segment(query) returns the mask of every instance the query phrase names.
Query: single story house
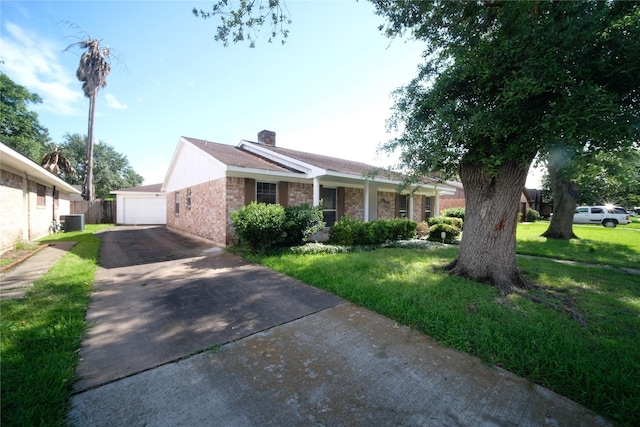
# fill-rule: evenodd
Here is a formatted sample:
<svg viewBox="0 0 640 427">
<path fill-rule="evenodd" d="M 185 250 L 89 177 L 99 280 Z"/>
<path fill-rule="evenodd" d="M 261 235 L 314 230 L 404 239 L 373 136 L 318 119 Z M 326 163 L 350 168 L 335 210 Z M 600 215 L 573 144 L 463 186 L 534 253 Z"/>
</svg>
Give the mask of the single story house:
<svg viewBox="0 0 640 427">
<path fill-rule="evenodd" d="M 16 243 L 23 241 L 29 241 L 48 235 L 53 221 L 60 222 L 60 216 L 70 215 L 70 194 L 80 194 L 80 191 L 34 162 L 18 153 L 0 142 L 0 204 L 2 211 L 0 222 L 0 253 L 13 248 Z"/>
<path fill-rule="evenodd" d="M 162 190 L 162 183 L 154 184 L 116 190 L 111 193 L 116 195 L 116 223 L 122 225 L 147 225 L 166 224 L 166 216 L 167 212 L 166 201 L 166 195 Z"/>
<path fill-rule="evenodd" d="M 232 244 L 237 241 L 232 222 L 231 213 L 252 202 L 277 203 L 284 206 L 297 206 L 306 203 L 317 207 L 322 200 L 325 221 L 329 227 L 344 215 L 365 221 L 383 218 L 406 217 L 418 222 L 439 212 L 440 194 L 453 194 L 454 189 L 435 181 L 427 181 L 398 193 L 400 177 L 364 163 L 277 147 L 275 132 L 264 130 L 259 133 L 257 142 L 243 140 L 236 146 L 185 137 L 180 138 L 166 175 L 162 189 L 167 195 L 166 225 L 170 228 L 211 240 L 222 245 Z"/>
</svg>

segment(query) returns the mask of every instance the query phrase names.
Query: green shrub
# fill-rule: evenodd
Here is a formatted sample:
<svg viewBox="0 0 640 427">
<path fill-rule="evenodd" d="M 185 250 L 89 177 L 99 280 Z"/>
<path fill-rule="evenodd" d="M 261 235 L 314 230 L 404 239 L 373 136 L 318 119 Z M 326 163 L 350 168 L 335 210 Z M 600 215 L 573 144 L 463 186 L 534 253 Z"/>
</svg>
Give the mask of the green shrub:
<svg viewBox="0 0 640 427">
<path fill-rule="evenodd" d="M 322 208 L 306 204 L 296 207 L 289 207 L 285 208 L 280 205 L 254 202 L 231 214 L 233 223 L 240 242 L 247 245 L 254 250 L 267 250 L 273 247 L 282 246 L 290 246 L 302 244 L 308 238 L 324 227 Z"/>
<path fill-rule="evenodd" d="M 335 222 L 331 228 L 329 233 L 330 241 L 337 244 L 350 246 L 354 244 L 354 229 L 357 225 L 357 221 L 353 219 L 347 215 L 344 215 L 339 221 Z"/>
<path fill-rule="evenodd" d="M 445 224 L 450 225 L 456 228 L 460 231 L 463 227 L 463 220 L 459 218 L 455 217 L 449 217 L 442 216 L 436 217 L 428 218 L 427 222 L 430 227 L 440 224 Z"/>
<path fill-rule="evenodd" d="M 322 229 L 325 225 L 323 218 L 323 212 L 321 207 L 314 207 L 308 204 L 294 207 L 285 207 L 285 221 L 283 225 L 283 230 L 285 234 L 283 244 L 287 246 L 293 246 L 302 244 L 310 237 Z"/>
<path fill-rule="evenodd" d="M 344 216 L 333 225 L 330 231 L 330 241 L 337 244 L 350 246 L 355 245 L 372 245 L 384 243 L 390 241 L 412 239 L 415 235 L 417 224 L 409 220 L 400 218 L 392 219 L 383 219 L 366 222 L 355 220 L 347 216 Z"/>
<path fill-rule="evenodd" d="M 457 242 L 457 238 L 460 234 L 460 230 L 453 225 L 444 223 L 437 223 L 430 227 L 428 240 L 433 241 L 442 241 L 441 233 L 445 231 L 446 235 L 444 242 L 449 244 Z"/>
<path fill-rule="evenodd" d="M 529 209 L 526 211 L 525 220 L 528 222 L 535 222 L 540 219 L 540 215 L 538 211 L 533 209 Z"/>
<path fill-rule="evenodd" d="M 455 207 L 453 208 L 448 208 L 443 210 L 442 212 L 442 216 L 446 217 L 450 217 L 459 218 L 463 220 L 464 220 L 465 214 L 465 208 L 463 207 Z"/>
<path fill-rule="evenodd" d="M 251 202 L 252 203 L 238 210 L 231 213 L 232 220 L 235 228 L 236 233 L 241 243 L 246 244 L 251 248 L 255 250 L 264 250 L 280 244 L 284 241 L 285 235 L 283 226 L 285 222 L 285 210 L 281 205 Z"/>
</svg>

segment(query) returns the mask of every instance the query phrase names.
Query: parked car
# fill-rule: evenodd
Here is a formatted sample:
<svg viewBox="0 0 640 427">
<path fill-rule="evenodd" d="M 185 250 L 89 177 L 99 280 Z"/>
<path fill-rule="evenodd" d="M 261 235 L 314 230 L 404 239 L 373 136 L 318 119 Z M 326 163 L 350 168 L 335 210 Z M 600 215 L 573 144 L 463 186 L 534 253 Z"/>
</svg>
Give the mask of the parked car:
<svg viewBox="0 0 640 427">
<path fill-rule="evenodd" d="M 573 223 L 580 224 L 601 224 L 606 227 L 615 227 L 619 224 L 626 224 L 630 223 L 629 214 L 622 208 L 608 208 L 604 206 L 584 206 L 576 208 L 573 219 Z M 619 209 L 625 212 L 616 211 L 616 209 Z"/>
</svg>

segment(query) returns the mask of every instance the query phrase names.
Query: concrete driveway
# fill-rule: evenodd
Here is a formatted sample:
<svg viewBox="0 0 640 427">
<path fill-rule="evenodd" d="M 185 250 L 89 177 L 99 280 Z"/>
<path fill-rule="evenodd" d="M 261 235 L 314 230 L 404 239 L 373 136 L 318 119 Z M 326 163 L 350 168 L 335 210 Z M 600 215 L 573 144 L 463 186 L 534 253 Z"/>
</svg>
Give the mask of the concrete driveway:
<svg viewBox="0 0 640 427">
<path fill-rule="evenodd" d="M 369 426 L 373 425 L 438 426 L 603 426 L 611 424 L 580 405 L 499 368 L 486 366 L 472 356 L 442 347 L 428 337 L 302 283 L 215 249 L 209 243 L 174 233 L 163 227 L 118 227 L 99 234 L 103 242 L 100 257 L 100 267 L 87 318 L 92 325 L 84 339 L 77 371 L 83 378 L 76 384 L 68 424 L 79 426 L 256 426 Z"/>
</svg>

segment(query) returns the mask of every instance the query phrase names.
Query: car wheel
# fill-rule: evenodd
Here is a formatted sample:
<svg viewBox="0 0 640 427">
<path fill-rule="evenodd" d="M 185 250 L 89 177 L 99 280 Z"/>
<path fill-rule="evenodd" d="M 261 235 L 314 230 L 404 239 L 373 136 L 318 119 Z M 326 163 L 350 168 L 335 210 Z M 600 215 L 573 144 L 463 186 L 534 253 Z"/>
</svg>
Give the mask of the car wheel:
<svg viewBox="0 0 640 427">
<path fill-rule="evenodd" d="M 614 228 L 617 226 L 617 222 L 618 221 L 609 219 L 610 220 L 607 220 L 603 221 L 603 226 L 606 227 L 610 228 Z"/>
</svg>

